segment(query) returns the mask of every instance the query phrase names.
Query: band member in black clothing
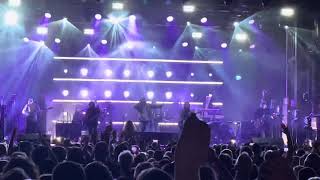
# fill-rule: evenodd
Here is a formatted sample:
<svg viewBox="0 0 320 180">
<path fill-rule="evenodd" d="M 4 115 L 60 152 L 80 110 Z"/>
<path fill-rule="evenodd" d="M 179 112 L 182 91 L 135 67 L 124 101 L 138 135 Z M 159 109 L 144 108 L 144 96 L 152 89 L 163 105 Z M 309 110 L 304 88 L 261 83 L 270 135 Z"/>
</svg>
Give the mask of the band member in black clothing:
<svg viewBox="0 0 320 180">
<path fill-rule="evenodd" d="M 141 132 L 144 132 L 146 129 L 148 125 L 149 127 L 152 120 L 152 115 L 151 106 L 148 104 L 147 103 L 145 98 L 143 98 L 139 101 L 140 102 L 133 107 L 138 111 L 139 115 L 139 119 L 141 126 Z"/>
<path fill-rule="evenodd" d="M 185 122 L 190 116 L 191 115 L 190 104 L 189 102 L 185 102 L 184 105 L 183 109 L 180 114 L 180 118 L 179 125 L 180 130 L 182 130 Z"/>
<path fill-rule="evenodd" d="M 95 144 L 97 140 L 97 130 L 98 122 L 100 114 L 100 110 L 98 106 L 96 106 L 94 102 L 90 102 L 88 106 L 89 106 L 86 112 L 84 123 L 84 124 L 87 128 L 92 141 Z"/>
<path fill-rule="evenodd" d="M 37 103 L 36 104 L 32 98 L 29 98 L 28 102 L 24 107 L 22 111 L 22 114 L 26 116 L 26 133 L 39 133 L 39 124 L 40 124 L 38 120 L 38 114 L 40 111 L 39 105 Z"/>
</svg>

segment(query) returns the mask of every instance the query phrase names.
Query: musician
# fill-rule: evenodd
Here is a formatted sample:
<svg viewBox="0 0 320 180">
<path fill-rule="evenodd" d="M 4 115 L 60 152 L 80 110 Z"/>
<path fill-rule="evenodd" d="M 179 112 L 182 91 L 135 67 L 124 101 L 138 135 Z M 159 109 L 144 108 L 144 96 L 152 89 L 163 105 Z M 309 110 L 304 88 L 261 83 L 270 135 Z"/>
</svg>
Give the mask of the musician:
<svg viewBox="0 0 320 180">
<path fill-rule="evenodd" d="M 140 99 L 139 103 L 134 106 L 134 107 L 137 111 L 139 114 L 139 119 L 141 126 L 141 132 L 144 132 L 148 126 L 152 125 L 150 124 L 152 120 L 152 115 L 151 106 L 148 104 L 147 103 L 145 98 L 141 98 L 143 99 Z"/>
<path fill-rule="evenodd" d="M 22 111 L 22 114 L 26 116 L 26 133 L 39 133 L 39 124 L 40 124 L 38 120 L 38 114 L 40 111 L 39 105 L 37 103 L 36 104 L 32 98 L 29 98 L 27 103 L 24 107 Z"/>
<path fill-rule="evenodd" d="M 100 112 L 100 108 L 97 106 L 96 106 L 95 102 L 90 102 L 88 105 L 88 109 L 87 109 L 85 117 L 84 124 L 88 130 L 90 136 L 93 143 L 96 143 L 97 139 L 97 129 Z"/>
<path fill-rule="evenodd" d="M 260 106 L 256 111 L 254 115 L 255 117 L 254 116 L 255 121 L 254 124 L 261 137 L 266 138 L 266 137 L 270 137 L 271 115 L 270 109 L 268 107 L 266 102 L 262 102 L 260 105 Z"/>
<path fill-rule="evenodd" d="M 191 113 L 190 104 L 189 102 L 185 102 L 184 105 L 184 106 L 180 114 L 180 118 L 179 125 L 180 130 L 182 130 L 185 122 L 190 116 L 192 112 Z"/>
</svg>

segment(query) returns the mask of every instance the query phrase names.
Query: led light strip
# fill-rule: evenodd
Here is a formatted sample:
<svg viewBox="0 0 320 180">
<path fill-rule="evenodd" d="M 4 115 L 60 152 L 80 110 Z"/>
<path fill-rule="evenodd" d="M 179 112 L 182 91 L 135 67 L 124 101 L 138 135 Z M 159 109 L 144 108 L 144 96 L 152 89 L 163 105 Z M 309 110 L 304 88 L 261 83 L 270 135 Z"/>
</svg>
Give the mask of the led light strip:
<svg viewBox="0 0 320 180">
<path fill-rule="evenodd" d="M 53 81 L 58 81 L 85 82 L 100 82 L 127 83 L 139 83 L 158 84 L 178 84 L 197 85 L 223 85 L 223 82 L 213 81 L 173 81 L 155 80 L 132 80 L 114 79 L 99 79 L 81 78 L 53 78 Z"/>
<path fill-rule="evenodd" d="M 63 99 L 53 99 L 52 102 L 57 103 L 88 103 L 94 100 L 81 100 Z M 99 103 L 111 103 L 134 104 L 138 103 L 140 101 L 124 100 L 95 100 Z M 183 104 L 186 102 L 179 102 L 161 101 L 156 101 L 156 104 L 164 104 L 171 105 L 176 103 L 179 104 Z M 201 102 L 189 102 L 191 106 L 192 105 L 197 105 L 201 106 L 204 104 Z M 212 105 L 215 106 L 223 106 L 223 103 L 221 102 L 213 102 Z M 147 103 L 151 104 L 151 101 L 147 101 Z"/>
<path fill-rule="evenodd" d="M 223 64 L 223 61 L 211 61 L 193 60 L 182 60 L 164 59 L 150 59 L 132 58 L 106 58 L 88 57 L 54 57 L 55 60 L 75 60 L 94 61 L 115 61 L 134 62 L 150 62 L 169 63 L 175 63 L 194 64 Z"/>
</svg>

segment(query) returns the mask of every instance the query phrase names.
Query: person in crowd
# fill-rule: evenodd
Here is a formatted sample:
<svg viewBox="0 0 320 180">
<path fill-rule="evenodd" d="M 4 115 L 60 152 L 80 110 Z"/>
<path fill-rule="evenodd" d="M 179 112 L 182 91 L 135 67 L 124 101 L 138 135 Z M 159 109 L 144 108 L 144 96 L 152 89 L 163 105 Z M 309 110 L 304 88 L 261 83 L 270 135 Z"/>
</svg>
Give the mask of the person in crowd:
<svg viewBox="0 0 320 180">
<path fill-rule="evenodd" d="M 133 173 L 131 167 L 132 169 L 133 161 L 133 156 L 130 151 L 126 150 L 126 151 L 121 152 L 118 158 L 118 162 L 120 167 L 120 175 L 125 177 L 132 178 L 133 178 Z"/>
<path fill-rule="evenodd" d="M 113 179 L 112 175 L 107 166 L 106 167 L 103 163 L 95 161 L 96 162 L 89 163 L 85 168 L 85 172 L 87 180 L 113 180 Z"/>
<path fill-rule="evenodd" d="M 85 172 L 83 168 L 80 164 L 74 162 L 68 161 L 58 164 L 55 168 L 54 168 L 52 176 L 52 180 L 73 180 L 71 179 L 78 180 L 86 180 Z"/>
<path fill-rule="evenodd" d="M 168 174 L 162 170 L 157 168 L 149 168 L 144 170 L 138 175 L 137 180 L 172 180 L 172 179 L 169 174 Z"/>
<path fill-rule="evenodd" d="M 127 121 L 124 126 L 122 131 L 120 135 L 120 141 L 124 142 L 125 141 L 130 143 L 131 144 L 135 144 L 136 142 L 135 138 L 136 130 L 134 123 L 131 121 Z"/>
</svg>

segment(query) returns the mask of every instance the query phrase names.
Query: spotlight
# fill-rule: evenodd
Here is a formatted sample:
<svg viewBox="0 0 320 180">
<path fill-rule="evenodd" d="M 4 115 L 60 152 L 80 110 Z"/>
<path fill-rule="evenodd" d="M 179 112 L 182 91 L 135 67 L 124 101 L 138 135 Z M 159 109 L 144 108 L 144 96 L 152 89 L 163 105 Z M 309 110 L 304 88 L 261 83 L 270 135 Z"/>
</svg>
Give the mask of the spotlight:
<svg viewBox="0 0 320 180">
<path fill-rule="evenodd" d="M 203 38 L 202 37 L 202 33 L 200 32 L 193 32 L 192 34 L 192 38 L 197 39 Z"/>
<path fill-rule="evenodd" d="M 47 27 L 39 26 L 41 27 L 37 27 L 37 34 L 44 35 L 48 34 L 48 28 Z"/>
<path fill-rule="evenodd" d="M 134 15 L 130 15 L 129 18 L 130 21 L 135 21 L 136 20 L 136 16 Z"/>
<path fill-rule="evenodd" d="M 125 78 L 126 77 L 129 77 L 131 73 L 130 70 L 124 70 L 123 74 Z"/>
<path fill-rule="evenodd" d="M 153 78 L 154 76 L 154 71 L 150 70 L 147 72 L 147 74 L 149 78 Z"/>
<path fill-rule="evenodd" d="M 183 12 L 187 13 L 191 13 L 195 11 L 195 6 L 193 5 L 184 5 L 183 8 Z"/>
<path fill-rule="evenodd" d="M 104 93 L 104 94 L 106 98 L 110 98 L 112 96 L 112 92 L 110 90 L 106 90 Z"/>
<path fill-rule="evenodd" d="M 166 74 L 167 79 L 168 78 L 172 77 L 172 72 L 171 71 L 167 71 Z"/>
<path fill-rule="evenodd" d="M 210 92 L 208 95 L 208 97 L 212 97 L 213 96 Z"/>
<path fill-rule="evenodd" d="M 89 43 L 85 46 L 87 47 L 91 47 L 90 43 Z"/>
<path fill-rule="evenodd" d="M 209 73 L 209 77 L 212 77 L 214 75 L 211 73 Z"/>
<path fill-rule="evenodd" d="M 24 42 L 29 42 L 29 38 L 25 37 L 23 39 Z"/>
<path fill-rule="evenodd" d="M 53 16 L 49 13 L 45 13 L 44 17 L 45 15 L 45 18 L 49 19 Z"/>
<path fill-rule="evenodd" d="M 253 24 L 255 23 L 255 20 L 251 19 L 251 21 L 250 19 L 248 23 L 252 25 Z"/>
<path fill-rule="evenodd" d="M 101 20 L 102 19 L 102 15 L 100 14 L 95 14 L 95 19 L 97 20 Z"/>
<path fill-rule="evenodd" d="M 289 26 L 287 25 L 284 26 L 285 29 L 289 29 Z"/>
<path fill-rule="evenodd" d="M 45 42 L 41 40 L 40 42 L 39 40 L 39 44 L 42 46 L 46 45 L 45 44 Z"/>
<path fill-rule="evenodd" d="M 281 11 L 281 15 L 287 17 L 291 17 L 295 14 L 295 10 L 293 8 L 285 7 L 287 8 L 282 8 Z"/>
<path fill-rule="evenodd" d="M 151 48 L 156 49 L 156 46 L 154 46 Z"/>
<path fill-rule="evenodd" d="M 61 43 L 61 40 L 59 38 L 55 38 L 54 42 L 55 40 L 55 44 L 56 42 L 57 44 Z"/>
<path fill-rule="evenodd" d="M 182 47 L 187 47 L 188 46 L 188 42 L 183 42 L 182 45 Z"/>
<path fill-rule="evenodd" d="M 129 49 L 133 49 L 134 46 L 132 42 L 128 42 L 126 45 L 127 48 Z"/>
<path fill-rule="evenodd" d="M 248 48 L 253 49 L 255 48 L 255 44 L 251 44 L 253 45 L 249 45 L 251 46 Z"/>
<path fill-rule="evenodd" d="M 241 75 L 236 75 L 235 78 L 235 80 L 239 81 L 240 79 L 241 81 L 242 77 Z"/>
<path fill-rule="evenodd" d="M 200 48 L 197 46 L 195 46 L 195 50 L 198 50 Z"/>
<path fill-rule="evenodd" d="M 187 26 L 190 26 L 191 24 L 188 20 L 187 22 Z"/>
<path fill-rule="evenodd" d="M 88 29 L 84 29 L 84 34 L 87 35 L 94 35 L 95 31 L 94 33 L 94 29 L 92 29 L 86 28 Z"/>
<path fill-rule="evenodd" d="M 207 18 L 206 17 L 202 17 L 204 18 L 201 18 L 200 22 L 201 20 L 201 23 L 206 23 L 207 22 Z"/>
<path fill-rule="evenodd" d="M 11 11 L 6 12 L 4 16 L 4 20 L 6 25 L 11 25 L 9 26 L 13 25 L 16 25 L 18 21 L 18 14 L 14 11 L 11 10 Z"/>
<path fill-rule="evenodd" d="M 190 96 L 191 97 L 193 98 L 194 97 L 194 93 L 191 93 Z"/>
<path fill-rule="evenodd" d="M 234 27 L 238 27 L 240 23 L 236 21 L 236 22 L 233 23 Z"/>
<path fill-rule="evenodd" d="M 154 92 L 152 91 L 148 91 L 147 94 L 147 98 L 151 100 L 152 99 L 154 98 Z"/>
<path fill-rule="evenodd" d="M 221 43 L 221 48 L 227 48 L 228 44 L 227 46 L 227 43 Z"/>
<path fill-rule="evenodd" d="M 106 45 L 107 44 L 107 40 L 103 39 L 102 41 L 101 39 L 101 44 Z"/>
<path fill-rule="evenodd" d="M 112 70 L 108 69 L 105 70 L 105 74 L 107 77 L 111 77 L 113 73 Z"/>
<path fill-rule="evenodd" d="M 9 6 L 13 7 L 17 7 L 21 5 L 21 0 L 9 0 Z"/>
<path fill-rule="evenodd" d="M 168 22 L 172 22 L 174 19 L 174 17 L 172 16 L 168 16 L 167 19 Z"/>
<path fill-rule="evenodd" d="M 116 2 L 112 3 L 112 9 L 117 10 L 122 10 L 124 8 L 124 4 L 119 2 Z"/>
<path fill-rule="evenodd" d="M 124 97 L 127 98 L 130 96 L 130 92 L 128 91 L 124 91 L 123 94 Z"/>
<path fill-rule="evenodd" d="M 171 99 L 173 95 L 173 93 L 169 91 L 165 93 L 166 99 Z"/>
<path fill-rule="evenodd" d="M 113 25 L 118 25 L 121 21 L 121 19 L 116 17 L 110 17 L 109 20 Z"/>
<path fill-rule="evenodd" d="M 69 91 L 67 90 L 63 90 L 62 93 L 63 96 L 65 97 L 69 95 Z"/>
<path fill-rule="evenodd" d="M 88 74 L 88 69 L 86 68 L 81 68 L 80 70 L 80 74 L 83 76 L 87 76 Z"/>
<path fill-rule="evenodd" d="M 80 93 L 81 97 L 86 98 L 84 97 L 88 97 L 89 93 L 88 90 L 81 90 Z"/>
<path fill-rule="evenodd" d="M 191 78 L 192 77 L 195 75 L 192 71 L 190 74 Z"/>
<path fill-rule="evenodd" d="M 64 69 L 63 71 L 66 75 L 68 73 L 68 69 Z"/>
<path fill-rule="evenodd" d="M 230 142 L 231 145 L 235 145 L 236 144 L 236 140 L 235 139 L 231 139 Z"/>
<path fill-rule="evenodd" d="M 235 36 L 236 40 L 241 41 L 239 42 L 243 42 L 246 41 L 248 39 L 248 35 L 245 33 L 237 33 Z"/>
</svg>

